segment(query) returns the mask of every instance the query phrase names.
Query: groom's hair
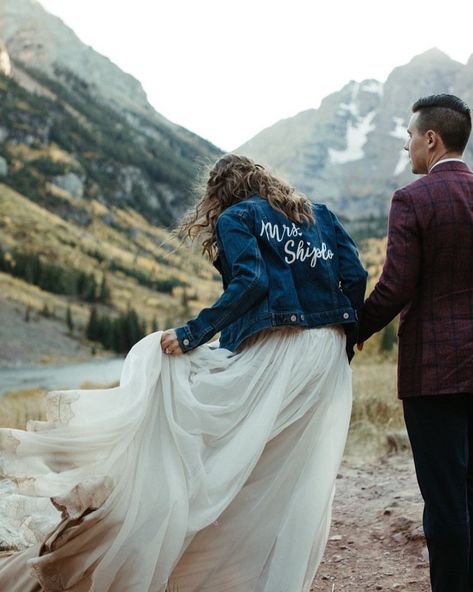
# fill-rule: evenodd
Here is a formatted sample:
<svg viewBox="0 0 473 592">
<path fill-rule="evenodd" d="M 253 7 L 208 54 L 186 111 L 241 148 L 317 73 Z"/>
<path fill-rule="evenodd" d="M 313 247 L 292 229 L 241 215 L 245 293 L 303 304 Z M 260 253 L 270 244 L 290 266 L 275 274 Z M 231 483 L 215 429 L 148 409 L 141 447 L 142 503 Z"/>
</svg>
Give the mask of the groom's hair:
<svg viewBox="0 0 473 592">
<path fill-rule="evenodd" d="M 463 153 L 469 138 L 471 131 L 471 116 L 470 109 L 466 103 L 461 99 L 451 94 L 438 94 L 420 98 L 412 105 L 412 113 L 419 112 L 419 116 L 416 123 L 419 130 L 422 134 L 426 133 L 429 129 L 438 133 L 447 149 Z"/>
</svg>

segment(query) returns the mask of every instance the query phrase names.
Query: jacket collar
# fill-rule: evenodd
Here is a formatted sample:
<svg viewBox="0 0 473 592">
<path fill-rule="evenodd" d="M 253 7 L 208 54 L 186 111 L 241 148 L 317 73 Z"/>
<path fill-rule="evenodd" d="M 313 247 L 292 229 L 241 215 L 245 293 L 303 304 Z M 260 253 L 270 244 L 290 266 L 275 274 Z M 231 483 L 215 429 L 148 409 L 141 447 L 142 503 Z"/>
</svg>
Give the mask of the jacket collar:
<svg viewBox="0 0 473 592">
<path fill-rule="evenodd" d="M 436 163 L 431 169 L 428 174 L 434 174 L 438 172 L 450 171 L 473 172 L 470 168 L 464 161 L 460 160 L 447 160 Z"/>
</svg>

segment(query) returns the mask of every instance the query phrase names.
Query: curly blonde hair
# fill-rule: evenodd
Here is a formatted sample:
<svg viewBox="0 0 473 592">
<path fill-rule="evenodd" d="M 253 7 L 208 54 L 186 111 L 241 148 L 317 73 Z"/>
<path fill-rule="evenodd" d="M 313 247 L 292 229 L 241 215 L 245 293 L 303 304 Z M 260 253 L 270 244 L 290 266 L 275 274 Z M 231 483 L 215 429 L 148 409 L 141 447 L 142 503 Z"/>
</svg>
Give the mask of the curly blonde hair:
<svg viewBox="0 0 473 592">
<path fill-rule="evenodd" d="M 216 223 L 219 216 L 225 209 L 256 194 L 267 200 L 272 207 L 294 222 L 305 224 L 314 223 L 314 218 L 310 200 L 285 182 L 272 174 L 264 167 L 245 156 L 233 154 L 226 154 L 215 163 L 208 172 L 208 177 L 204 184 L 202 196 L 196 205 L 182 220 L 178 229 L 178 233 L 193 240 L 198 237 L 202 237 L 202 251 L 212 262 L 217 256 L 216 230 Z"/>
</svg>

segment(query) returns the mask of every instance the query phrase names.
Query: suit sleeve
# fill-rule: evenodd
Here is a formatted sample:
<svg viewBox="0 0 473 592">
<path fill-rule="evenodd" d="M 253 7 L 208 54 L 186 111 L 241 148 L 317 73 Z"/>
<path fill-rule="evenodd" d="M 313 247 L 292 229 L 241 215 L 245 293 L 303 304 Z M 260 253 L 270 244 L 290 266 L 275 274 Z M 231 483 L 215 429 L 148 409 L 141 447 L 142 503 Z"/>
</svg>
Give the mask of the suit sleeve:
<svg viewBox="0 0 473 592">
<path fill-rule="evenodd" d="M 386 256 L 381 276 L 374 289 L 363 305 L 358 340 L 362 342 L 387 325 L 413 298 L 417 289 L 421 258 L 421 241 L 415 212 L 410 194 L 403 190 L 397 190 L 393 196 L 388 225 L 388 239 Z"/>
<path fill-rule="evenodd" d="M 237 214 L 224 212 L 219 218 L 217 224 L 217 232 L 219 237 L 224 237 L 223 241 L 219 241 L 219 248 L 222 252 L 231 269 L 231 279 L 221 296 L 211 307 L 203 309 L 195 319 L 191 320 L 185 325 L 176 329 L 176 334 L 182 350 L 186 352 L 206 342 L 219 331 L 233 322 L 263 298 L 268 291 L 269 281 L 264 260 L 261 255 L 257 240 L 244 219 Z"/>
</svg>

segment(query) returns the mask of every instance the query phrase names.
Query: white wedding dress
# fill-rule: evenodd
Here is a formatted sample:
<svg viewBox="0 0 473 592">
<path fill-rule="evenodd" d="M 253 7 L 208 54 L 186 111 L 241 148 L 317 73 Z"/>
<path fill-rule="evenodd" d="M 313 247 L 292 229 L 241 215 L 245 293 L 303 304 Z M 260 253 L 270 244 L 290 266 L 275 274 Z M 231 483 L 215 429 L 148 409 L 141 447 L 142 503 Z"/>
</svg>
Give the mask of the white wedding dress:
<svg viewBox="0 0 473 592">
<path fill-rule="evenodd" d="M 10 487 L 0 503 L 0 521 L 6 529 L 16 529 L 25 549 L 0 557 L 0 591 L 5 592 L 165 592 L 308 592 L 327 542 L 335 482 L 345 443 L 351 407 L 351 371 L 347 362 L 344 332 L 338 326 L 306 330 L 278 330 L 262 334 L 240 353 L 204 346 L 176 358 L 161 354 L 160 332 L 149 335 L 134 346 L 125 360 L 119 387 L 108 389 L 55 392 L 48 394 L 48 421 L 30 423 L 27 430 L 0 429 L 3 488 Z"/>
</svg>

